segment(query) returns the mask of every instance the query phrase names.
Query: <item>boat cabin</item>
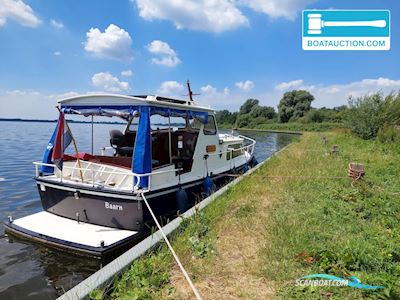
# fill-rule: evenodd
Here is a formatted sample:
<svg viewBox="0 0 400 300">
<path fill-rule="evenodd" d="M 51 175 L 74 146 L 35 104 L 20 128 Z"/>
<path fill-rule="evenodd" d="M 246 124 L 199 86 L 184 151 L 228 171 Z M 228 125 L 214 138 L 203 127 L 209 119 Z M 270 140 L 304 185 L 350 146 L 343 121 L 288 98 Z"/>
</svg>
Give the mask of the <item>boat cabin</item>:
<svg viewBox="0 0 400 300">
<path fill-rule="evenodd" d="M 199 106 L 195 102 L 154 96 L 131 96 L 102 94 L 78 96 L 59 101 L 60 116 L 65 120 L 64 115 L 70 114 L 91 117 L 93 127 L 93 116 L 117 117 L 127 123 L 124 132 L 114 129 L 110 131 L 110 145 L 103 148 L 102 154 L 95 154 L 92 145 L 92 153 L 81 153 L 75 148 L 75 153 L 67 155 L 63 153 L 67 145 L 63 145 L 61 160 L 63 164 L 54 166 L 54 151 L 61 118 L 45 152 L 41 167 L 38 177 L 43 176 L 49 179 L 68 181 L 78 184 L 87 184 L 100 187 L 130 191 L 141 189 L 155 190 L 190 182 L 201 179 L 211 174 L 219 174 L 245 164 L 252 155 L 255 142 L 251 139 L 218 134 L 214 111 L 207 107 Z M 73 135 L 67 123 L 64 129 L 63 143 L 70 134 L 70 141 L 74 142 Z"/>
</svg>

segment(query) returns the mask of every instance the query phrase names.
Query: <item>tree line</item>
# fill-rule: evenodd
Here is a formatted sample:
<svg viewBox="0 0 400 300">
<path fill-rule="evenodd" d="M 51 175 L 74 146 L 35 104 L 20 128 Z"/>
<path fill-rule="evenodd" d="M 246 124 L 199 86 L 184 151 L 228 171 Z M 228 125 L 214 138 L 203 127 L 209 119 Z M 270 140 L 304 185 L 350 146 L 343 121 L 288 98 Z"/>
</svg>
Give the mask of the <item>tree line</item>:
<svg viewBox="0 0 400 300">
<path fill-rule="evenodd" d="M 311 103 L 315 98 L 310 92 L 303 90 L 294 90 L 285 93 L 279 103 L 277 112 L 273 106 L 261 106 L 258 99 L 247 99 L 237 112 L 231 112 L 227 110 L 218 111 L 216 115 L 219 124 L 230 125 L 240 128 L 249 127 L 254 127 L 259 124 L 280 123 L 296 122 L 303 123 L 311 123 L 334 122 L 339 123 L 343 121 L 343 112 L 347 109 L 346 105 L 333 108 L 312 108 Z"/>
<path fill-rule="evenodd" d="M 227 110 L 217 111 L 216 116 L 218 123 L 225 127 L 244 128 L 260 128 L 260 126 L 268 124 L 278 124 L 290 123 L 294 124 L 331 123 L 338 127 L 345 127 L 350 129 L 356 134 L 365 139 L 370 139 L 378 137 L 381 141 L 400 141 L 400 92 L 393 92 L 385 96 L 382 92 L 370 94 L 355 98 L 351 96 L 348 101 L 348 105 L 344 105 L 332 108 L 313 108 L 311 105 L 315 98 L 309 91 L 303 90 L 293 90 L 285 93 L 279 103 L 277 112 L 274 107 L 260 105 L 259 99 L 247 99 L 240 108 L 238 112 L 231 112 Z"/>
</svg>

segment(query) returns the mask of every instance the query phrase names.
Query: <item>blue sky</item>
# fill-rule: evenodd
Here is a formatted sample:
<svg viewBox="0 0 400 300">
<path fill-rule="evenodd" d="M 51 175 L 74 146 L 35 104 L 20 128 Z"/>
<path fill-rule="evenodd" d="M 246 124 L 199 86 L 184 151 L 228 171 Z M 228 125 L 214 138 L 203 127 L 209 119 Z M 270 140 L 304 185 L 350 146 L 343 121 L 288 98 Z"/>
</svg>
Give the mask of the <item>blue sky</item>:
<svg viewBox="0 0 400 300">
<path fill-rule="evenodd" d="M 399 22 L 400 3 L 396 1 L 369 0 L 363 1 L 268 0 L 222 0 L 218 1 L 202 0 L 121 0 L 115 1 L 79 0 L 0 0 L 0 117 L 51 118 L 57 114 L 54 108 L 57 98 L 78 93 L 107 92 L 127 94 L 162 94 L 168 96 L 180 96 L 186 93 L 183 86 L 187 79 L 191 79 L 193 90 L 202 94 L 197 98 L 198 102 L 220 109 L 236 110 L 246 98 L 258 98 L 262 104 L 276 106 L 284 91 L 300 88 L 307 89 L 317 97 L 313 105 L 331 107 L 345 104 L 349 95 L 357 96 L 369 92 L 380 90 L 387 92 L 400 89 L 400 77 Z M 367 9 L 391 9 L 391 51 L 305 51 L 301 50 L 301 10 L 306 8 Z"/>
</svg>

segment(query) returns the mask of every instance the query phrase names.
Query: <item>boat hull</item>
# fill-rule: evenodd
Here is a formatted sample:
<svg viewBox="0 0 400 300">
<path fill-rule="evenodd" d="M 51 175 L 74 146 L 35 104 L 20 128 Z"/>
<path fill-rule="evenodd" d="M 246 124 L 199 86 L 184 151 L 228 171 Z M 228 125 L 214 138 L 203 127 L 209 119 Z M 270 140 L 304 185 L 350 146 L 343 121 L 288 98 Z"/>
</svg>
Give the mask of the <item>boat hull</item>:
<svg viewBox="0 0 400 300">
<path fill-rule="evenodd" d="M 143 229 L 143 211 L 142 202 L 135 200 L 123 199 L 109 196 L 105 193 L 103 195 L 96 195 L 90 190 L 73 188 L 70 186 L 62 184 L 48 184 L 43 181 L 38 181 L 37 185 L 41 200 L 42 206 L 44 210 L 60 216 L 78 220 L 82 222 L 90 223 L 109 227 L 123 229 L 139 231 Z"/>
<path fill-rule="evenodd" d="M 63 183 L 55 183 L 41 179 L 36 182 L 44 210 L 60 216 L 85 222 L 114 228 L 139 231 L 146 231 L 154 225 L 150 213 L 141 199 L 136 194 L 130 193 L 122 193 L 108 192 L 94 188 L 85 188 L 70 185 Z M 203 189 L 203 179 L 186 184 L 181 187 L 175 186 L 165 189 L 146 193 L 146 198 L 156 216 L 163 216 L 167 218 L 177 214 L 179 205 L 177 200 L 176 193 L 179 188 L 184 188 L 188 196 L 188 203 L 185 204 L 188 208 L 192 206 L 204 196 Z M 212 177 L 217 188 L 233 178 L 221 174 Z M 237 172 L 243 171 L 245 165 L 235 170 Z"/>
</svg>

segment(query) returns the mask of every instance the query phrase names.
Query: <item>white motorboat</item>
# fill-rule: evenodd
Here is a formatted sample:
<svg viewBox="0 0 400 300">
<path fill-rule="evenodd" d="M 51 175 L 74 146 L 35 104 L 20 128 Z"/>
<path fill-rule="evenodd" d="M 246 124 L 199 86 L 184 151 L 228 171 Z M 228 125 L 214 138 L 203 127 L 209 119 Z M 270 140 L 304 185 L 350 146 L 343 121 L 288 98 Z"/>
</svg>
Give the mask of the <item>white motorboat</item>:
<svg viewBox="0 0 400 300">
<path fill-rule="evenodd" d="M 192 205 L 194 201 L 192 194 L 209 194 L 214 186 L 227 180 L 227 174 L 241 172 L 252 166 L 255 160 L 253 156 L 255 141 L 247 137 L 227 134 L 219 134 L 214 111 L 210 108 L 199 105 L 195 102 L 156 96 L 132 96 L 108 94 L 73 96 L 58 102 L 60 117 L 52 137 L 47 147 L 42 161 L 34 162 L 36 169 L 35 177 L 44 212 L 4 223 L 8 232 L 48 243 L 54 246 L 69 248 L 93 254 L 102 253 L 126 243 L 146 231 L 153 221 L 140 196 L 144 192 L 156 216 L 167 216 L 182 212 Z M 101 153 L 79 153 L 71 131 L 66 120 L 68 114 L 79 116 L 93 120 L 93 116 L 108 116 L 121 120 L 127 125 L 124 132 L 114 130 L 110 131 L 110 144 L 103 148 Z M 64 153 L 71 148 L 70 154 Z M 76 146 L 67 148 L 71 144 Z"/>
</svg>

